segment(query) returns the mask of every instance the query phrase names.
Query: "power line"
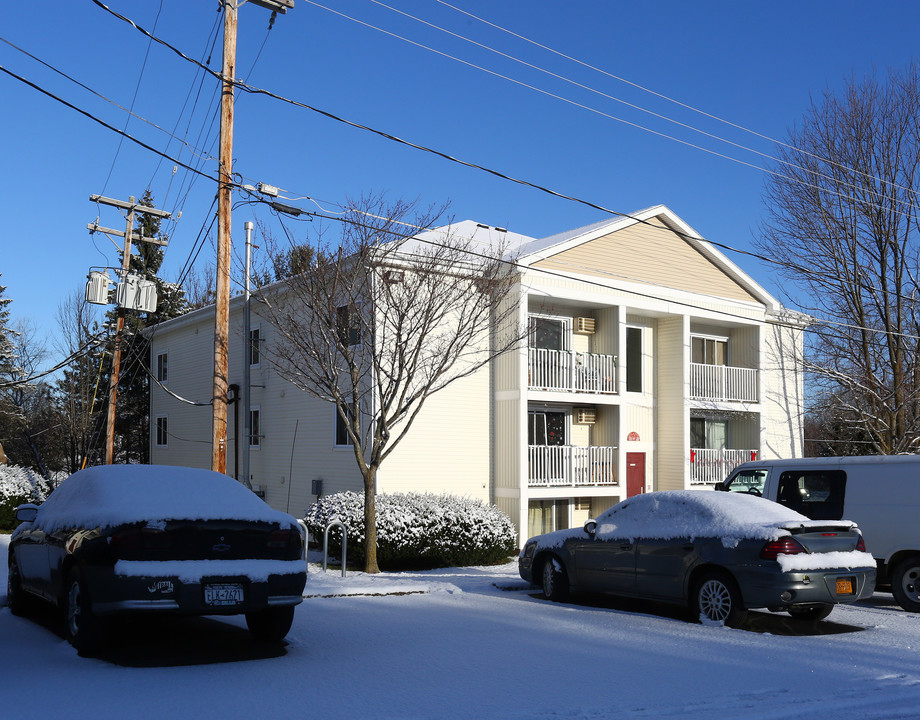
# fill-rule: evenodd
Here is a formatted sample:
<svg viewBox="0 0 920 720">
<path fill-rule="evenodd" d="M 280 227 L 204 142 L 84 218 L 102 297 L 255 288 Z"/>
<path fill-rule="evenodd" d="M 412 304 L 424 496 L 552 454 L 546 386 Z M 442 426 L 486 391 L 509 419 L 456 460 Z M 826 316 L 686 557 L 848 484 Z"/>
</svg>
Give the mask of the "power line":
<svg viewBox="0 0 920 720">
<path fill-rule="evenodd" d="M 855 169 L 782 141 L 776 139 L 683 102 L 602 69 L 533 40 L 442 0 L 435 1 L 453 10 L 565 59 L 683 108 L 736 129 L 755 136 L 803 155 L 829 164 L 865 177 L 882 181 L 878 177 Z M 900 185 L 894 186 L 916 195 L 916 191 Z"/>
<path fill-rule="evenodd" d="M 459 63 L 571 105 L 646 132 L 735 163 L 799 184 L 848 199 L 855 200 L 852 196 L 802 180 L 793 176 L 740 159 L 611 114 L 599 109 L 571 99 L 455 56 L 323 5 L 313 0 L 304 1 L 346 19 Z M 563 77 L 444 29 L 408 14 L 385 5 L 377 0 L 370 1 L 483 48 L 613 100 L 711 138 L 775 161 L 779 164 L 834 182 L 834 178 L 818 170 L 806 168 L 791 162 L 780 159 L 672 119 Z M 853 190 L 858 189 L 852 182 L 836 180 L 841 184 Z M 883 196 L 901 205 L 906 202 L 896 197 Z M 876 177 L 852 170 L 856 173 L 881 181 Z M 915 195 L 914 191 L 902 186 L 895 185 Z M 845 167 L 828 160 L 822 160 L 830 164 Z M 907 201 L 908 206 L 913 208 L 912 201 Z M 907 217 L 912 217 L 910 213 L 902 212 Z"/>
</svg>

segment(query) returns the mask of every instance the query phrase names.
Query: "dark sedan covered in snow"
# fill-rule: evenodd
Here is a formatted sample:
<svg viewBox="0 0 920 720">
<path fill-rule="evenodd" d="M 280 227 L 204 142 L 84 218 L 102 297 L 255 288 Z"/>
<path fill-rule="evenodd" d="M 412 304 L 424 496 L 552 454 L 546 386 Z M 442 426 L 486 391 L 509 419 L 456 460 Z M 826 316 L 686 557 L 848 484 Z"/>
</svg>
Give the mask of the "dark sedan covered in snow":
<svg viewBox="0 0 920 720">
<path fill-rule="evenodd" d="M 9 548 L 8 604 L 14 614 L 23 614 L 39 598 L 63 609 L 66 637 L 80 652 L 92 652 L 104 639 L 110 617 L 130 613 L 172 613 L 194 615 L 244 615 L 251 633 L 260 640 L 277 641 L 286 635 L 292 623 L 295 606 L 301 602 L 306 578 L 303 535 L 293 516 L 271 509 L 250 490 L 225 475 L 205 470 L 177 467 L 137 465 L 112 465 L 82 470 L 63 481 L 41 506 L 25 505 L 16 510 L 21 523 L 12 535 Z"/>
<path fill-rule="evenodd" d="M 735 626 L 743 621 L 747 608 L 787 611 L 792 617 L 814 622 L 828 616 L 836 603 L 850 603 L 872 595 L 875 584 L 875 562 L 865 549 L 860 531 L 850 521 L 815 521 L 765 499 L 748 495 L 689 490 L 656 492 L 630 497 L 580 528 L 554 532 L 528 539 L 518 560 L 521 578 L 542 588 L 548 600 L 563 600 L 570 592 L 587 591 L 613 594 L 686 605 L 699 620 Z"/>
</svg>

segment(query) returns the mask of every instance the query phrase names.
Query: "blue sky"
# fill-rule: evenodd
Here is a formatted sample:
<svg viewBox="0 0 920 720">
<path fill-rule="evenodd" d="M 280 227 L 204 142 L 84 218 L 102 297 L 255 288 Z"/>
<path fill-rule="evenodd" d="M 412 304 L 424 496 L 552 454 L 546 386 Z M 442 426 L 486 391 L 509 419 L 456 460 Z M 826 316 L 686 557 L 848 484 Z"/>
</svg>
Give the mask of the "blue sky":
<svg viewBox="0 0 920 720">
<path fill-rule="evenodd" d="M 903 67 L 916 56 L 920 4 L 909 2 L 550 2 L 546 0 L 389 0 L 385 5 L 367 0 L 295 0 L 296 7 L 268 29 L 269 11 L 248 3 L 240 9 L 237 74 L 250 84 L 479 165 L 624 213 L 664 203 L 709 240 L 747 250 L 763 213 L 764 157 L 690 129 L 696 129 L 766 154 L 802 116 L 813 96 L 841 87 L 846 78 Z M 121 199 L 152 189 L 158 206 L 183 215 L 167 227 L 171 237 L 163 275 L 174 281 L 209 223 L 216 182 L 187 172 L 152 153 L 12 77 L 0 72 L 2 159 L 5 190 L 0 195 L 0 270 L 13 317 L 30 319 L 49 339 L 56 333 L 55 309 L 66 294 L 83 286 L 89 268 L 117 264 L 115 246 L 102 235 L 89 236 L 87 222 L 122 228 L 125 222 L 116 210 L 89 203 L 91 193 Z M 243 94 L 236 106 L 234 168 L 246 182 L 276 184 L 298 207 L 334 209 L 348 198 L 371 192 L 435 203 L 450 200 L 452 214 L 539 238 L 601 220 L 605 213 L 458 165 L 268 97 Z M 50 0 L 44 3 L 2 3 L 0 17 L 0 66 L 167 154 L 215 175 L 217 82 L 90 0 Z M 187 54 L 221 68 L 221 24 L 217 2 L 107 0 L 108 6 Z M 243 205 L 233 213 L 234 243 L 242 245 L 244 220 L 259 221 L 280 233 L 276 218 L 263 206 Z M 765 262 L 729 252 L 729 257 L 777 296 L 783 290 Z M 196 259 L 201 268 L 214 260 L 208 241 Z M 306 231 L 304 224 L 288 224 L 300 239 Z M 64 72 L 109 101 L 59 75 Z M 406 14 L 453 32 L 449 35 Z M 724 124 L 685 106 L 731 122 Z"/>
</svg>

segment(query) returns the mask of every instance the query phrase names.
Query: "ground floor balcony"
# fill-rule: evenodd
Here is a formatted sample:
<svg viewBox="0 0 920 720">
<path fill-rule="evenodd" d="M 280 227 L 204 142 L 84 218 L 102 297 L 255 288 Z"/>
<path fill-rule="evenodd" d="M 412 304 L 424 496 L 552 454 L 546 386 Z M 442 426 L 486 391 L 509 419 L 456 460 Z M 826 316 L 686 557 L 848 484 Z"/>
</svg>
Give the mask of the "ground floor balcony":
<svg viewBox="0 0 920 720">
<path fill-rule="evenodd" d="M 703 400 L 748 402 L 753 403 L 759 402 L 759 371 L 755 369 L 696 363 L 690 363 L 690 395 L 692 399 Z"/>
<path fill-rule="evenodd" d="M 691 466 L 691 476 L 690 481 L 692 485 L 710 485 L 724 480 L 731 471 L 742 463 L 758 459 L 758 451 L 751 449 L 691 449 L 690 454 Z"/>
<path fill-rule="evenodd" d="M 528 487 L 565 487 L 610 486 L 618 485 L 616 474 L 616 448 L 604 446 L 581 447 L 568 445 L 533 445 L 528 447 Z"/>
<path fill-rule="evenodd" d="M 616 394 L 616 356 L 583 352 L 563 351 L 540 348 L 528 348 L 528 366 L 529 388 L 537 390 L 607 394 Z"/>
</svg>

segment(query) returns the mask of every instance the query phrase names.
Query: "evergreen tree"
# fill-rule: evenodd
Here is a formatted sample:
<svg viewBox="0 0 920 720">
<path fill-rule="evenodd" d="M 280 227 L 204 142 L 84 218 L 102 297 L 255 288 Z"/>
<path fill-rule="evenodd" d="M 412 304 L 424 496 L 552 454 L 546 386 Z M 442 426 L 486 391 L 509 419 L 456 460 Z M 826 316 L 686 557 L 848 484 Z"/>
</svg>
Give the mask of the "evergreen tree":
<svg viewBox="0 0 920 720">
<path fill-rule="evenodd" d="M 3 297 L 6 290 L 6 285 L 0 285 L 0 384 L 10 382 L 18 378 L 18 373 L 16 367 L 16 345 L 14 331 L 9 327 L 10 319 L 9 306 L 11 299 Z M 18 432 L 18 426 L 21 419 L 12 397 L 12 391 L 8 388 L 0 388 L 0 442 L 5 448 L 9 448 L 9 442 Z"/>
</svg>

